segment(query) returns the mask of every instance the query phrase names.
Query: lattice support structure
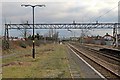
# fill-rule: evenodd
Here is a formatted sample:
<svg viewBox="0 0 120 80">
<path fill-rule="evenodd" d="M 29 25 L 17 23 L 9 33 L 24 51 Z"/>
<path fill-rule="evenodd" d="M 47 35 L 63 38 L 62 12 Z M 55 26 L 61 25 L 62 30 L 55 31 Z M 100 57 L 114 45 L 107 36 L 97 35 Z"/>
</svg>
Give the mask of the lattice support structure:
<svg viewBox="0 0 120 80">
<path fill-rule="evenodd" d="M 70 23 L 72 24 L 68 23 L 62 23 L 64 24 L 59 23 L 53 24 L 55 23 L 51 24 L 37 24 L 33 25 L 35 26 L 35 29 L 113 29 L 113 28 L 116 23 Z M 24 26 L 26 25 L 27 26 L 26 29 L 32 29 L 33 28 L 32 24 L 31 24 L 4 24 L 7 25 L 9 29 L 24 29 Z"/>
<path fill-rule="evenodd" d="M 117 29 L 118 31 L 117 26 L 119 25 L 114 25 L 113 32 L 113 39 L 114 37 L 113 44 L 114 46 L 118 47 L 118 39 L 117 32 L 118 34 Z"/>
<path fill-rule="evenodd" d="M 34 28 L 37 29 L 113 29 L 113 35 L 115 39 L 114 40 L 115 45 L 116 43 L 116 46 L 118 46 L 118 42 L 117 31 L 117 26 L 120 25 L 119 23 L 54 23 L 50 24 L 46 23 L 47 24 L 34 24 Z M 26 29 L 24 28 L 29 29 L 33 29 L 33 24 L 5 24 L 6 27 L 7 25 L 7 29 L 19 29 L 17 30 L 22 29 Z"/>
<path fill-rule="evenodd" d="M 9 30 L 8 25 L 5 25 L 5 31 L 4 35 L 3 48 L 5 49 L 9 49 Z"/>
</svg>

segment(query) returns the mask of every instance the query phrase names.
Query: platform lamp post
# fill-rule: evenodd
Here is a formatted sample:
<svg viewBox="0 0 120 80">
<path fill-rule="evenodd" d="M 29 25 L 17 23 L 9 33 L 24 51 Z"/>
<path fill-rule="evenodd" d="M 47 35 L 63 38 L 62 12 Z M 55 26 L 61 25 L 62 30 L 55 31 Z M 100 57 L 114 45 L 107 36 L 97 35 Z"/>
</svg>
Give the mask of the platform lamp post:
<svg viewBox="0 0 120 80">
<path fill-rule="evenodd" d="M 23 5 L 25 4 L 21 5 L 21 6 L 28 7 L 32 7 L 33 11 L 33 46 L 32 53 L 32 57 L 35 58 L 35 42 L 34 29 L 34 8 L 38 6 L 39 7 L 45 7 L 45 5 Z"/>
</svg>

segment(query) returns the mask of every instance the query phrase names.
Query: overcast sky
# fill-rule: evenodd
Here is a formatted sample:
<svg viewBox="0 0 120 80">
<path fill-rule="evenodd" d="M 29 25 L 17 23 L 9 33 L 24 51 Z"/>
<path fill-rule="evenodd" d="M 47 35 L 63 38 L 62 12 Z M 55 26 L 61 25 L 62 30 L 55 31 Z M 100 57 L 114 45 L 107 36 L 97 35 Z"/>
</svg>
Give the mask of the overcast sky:
<svg viewBox="0 0 120 80">
<path fill-rule="evenodd" d="M 80 22 L 95 22 L 97 20 L 100 22 L 117 22 L 118 20 L 118 4 L 119 0 L 2 0 L 0 4 L 3 4 L 1 5 L 0 6 L 0 15 L 1 15 L 0 19 L 4 25 L 5 21 L 8 23 L 23 23 L 27 21 L 30 23 L 32 23 L 32 8 L 28 7 L 21 7 L 21 4 L 33 4 L 31 5 L 40 4 L 44 4 L 47 6 L 42 8 L 36 7 L 35 10 L 35 23 L 58 23 L 56 22 L 63 23 L 72 23 L 73 21 Z M 102 15 L 102 17 L 98 18 L 98 17 Z M 98 19 L 96 19 L 97 17 Z M 108 12 L 110 13 L 107 13 Z M 106 13 L 108 14 L 105 14 Z"/>
<path fill-rule="evenodd" d="M 7 22 L 16 23 L 22 23 L 26 21 L 32 22 L 32 9 L 29 7 L 22 7 L 19 5 L 24 4 L 44 4 L 47 6 L 42 8 L 36 7 L 35 10 L 35 22 L 38 23 L 46 23 L 63 22 L 72 22 L 74 19 L 77 22 L 83 22 L 94 21 L 98 20 L 100 22 L 117 22 L 118 12 L 118 6 L 117 8 L 118 2 L 120 0 L 66 0 L 68 1 L 64 0 L 44 0 L 46 2 L 43 2 L 43 0 L 23 0 L 18 1 L 14 0 L 11 0 L 11 2 L 8 0 L 4 0 L 4 2 L 2 2 L 2 19 L 3 23 L 6 19 Z M 105 15 L 105 13 L 113 8 L 115 7 L 117 7 L 116 8 L 112 10 L 112 11 Z M 102 18 L 97 19 L 95 19 L 101 15 L 103 15 L 105 16 L 100 17 Z M 23 1 L 25 2 L 22 2 Z"/>
</svg>

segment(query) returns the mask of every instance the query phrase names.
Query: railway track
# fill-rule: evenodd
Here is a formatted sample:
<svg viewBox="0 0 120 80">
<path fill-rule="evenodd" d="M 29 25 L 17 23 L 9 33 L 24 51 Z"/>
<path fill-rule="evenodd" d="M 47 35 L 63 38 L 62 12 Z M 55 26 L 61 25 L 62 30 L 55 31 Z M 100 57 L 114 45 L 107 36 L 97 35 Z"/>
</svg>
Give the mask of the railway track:
<svg viewBox="0 0 120 80">
<path fill-rule="evenodd" d="M 81 46 L 77 44 L 73 43 L 71 44 L 74 45 L 78 47 L 79 49 L 79 47 L 90 52 L 92 52 L 92 54 L 93 54 L 100 57 L 101 58 L 108 62 L 116 65 L 120 65 L 120 59 L 118 55 L 118 57 L 112 56 L 114 55 L 109 55 L 109 53 L 106 54 L 104 51 L 104 53 L 100 51 L 90 48 L 90 46 L 81 45 L 83 46 Z M 114 54 L 114 53 L 113 52 L 113 54 Z"/>
<path fill-rule="evenodd" d="M 119 80 L 120 76 L 119 72 L 118 74 L 119 66 L 120 65 L 110 65 L 112 64 L 108 62 L 103 60 L 102 58 L 98 58 L 99 56 L 96 57 L 96 55 L 90 55 L 86 53 L 83 52 L 74 46 L 70 44 L 66 44 L 80 56 L 84 59 L 97 70 L 102 74 L 106 77 L 105 78 L 112 80 L 115 79 L 115 80 Z M 92 54 L 93 52 L 96 53 L 93 51 L 89 52 L 91 51 L 88 52 Z"/>
<path fill-rule="evenodd" d="M 120 65 L 119 62 L 120 62 L 120 58 L 114 57 L 116 56 L 109 55 L 99 51 L 92 49 L 88 47 L 82 47 L 85 48 L 91 52 L 92 52 L 98 55 L 99 53 L 100 57 L 105 57 L 103 59 L 113 64 Z"/>
<path fill-rule="evenodd" d="M 92 46 L 88 45 L 90 46 L 86 45 L 82 47 L 87 48 L 93 51 L 96 51 L 98 53 L 102 53 L 100 54 L 110 58 L 115 59 L 120 61 L 120 51 L 118 50 L 113 50 L 106 48 L 102 48 L 101 46 L 101 48 L 97 46 Z M 93 48 L 90 47 L 97 47 L 101 49 L 97 50 L 96 50 Z"/>
</svg>

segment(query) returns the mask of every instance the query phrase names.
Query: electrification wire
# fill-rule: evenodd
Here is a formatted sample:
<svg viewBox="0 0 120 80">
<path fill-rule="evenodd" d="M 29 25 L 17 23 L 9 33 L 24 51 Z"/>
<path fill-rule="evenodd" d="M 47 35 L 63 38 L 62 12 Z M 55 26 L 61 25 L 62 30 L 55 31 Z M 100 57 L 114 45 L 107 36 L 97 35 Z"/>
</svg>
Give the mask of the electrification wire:
<svg viewBox="0 0 120 80">
<path fill-rule="evenodd" d="M 120 4 L 117 4 L 119 5 L 113 8 L 101 15 L 94 19 L 93 21 L 98 21 L 99 19 L 107 14 L 115 9 L 120 6 Z"/>
</svg>

